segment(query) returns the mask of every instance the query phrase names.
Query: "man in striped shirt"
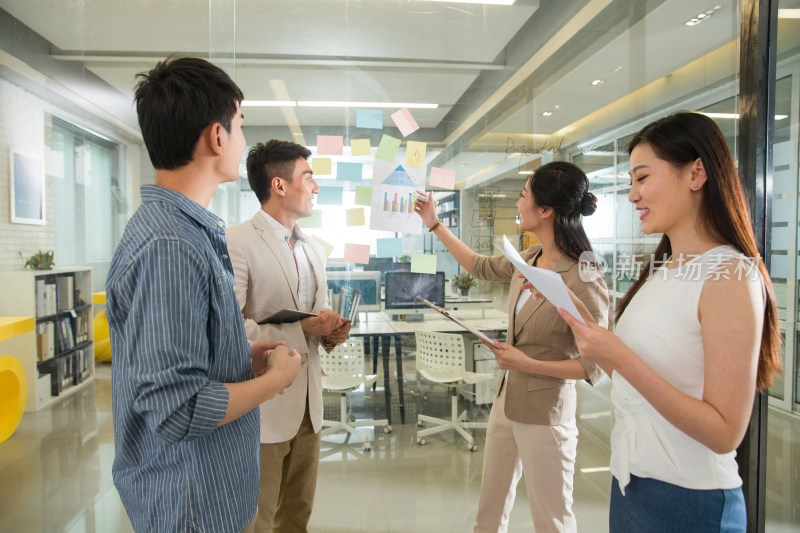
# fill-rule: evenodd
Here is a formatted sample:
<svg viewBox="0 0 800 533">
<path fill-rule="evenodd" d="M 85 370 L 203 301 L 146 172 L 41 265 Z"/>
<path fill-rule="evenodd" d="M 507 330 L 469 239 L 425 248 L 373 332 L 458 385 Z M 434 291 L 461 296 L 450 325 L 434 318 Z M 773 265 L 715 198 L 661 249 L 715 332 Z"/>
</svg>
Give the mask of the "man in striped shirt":
<svg viewBox="0 0 800 533">
<path fill-rule="evenodd" d="M 239 106 L 244 95 L 222 70 L 199 58 L 168 59 L 140 77 L 135 96 L 140 127 L 156 174 L 156 184 L 141 187 L 142 204 L 129 222 L 112 262 L 107 281 L 107 310 L 113 354 L 112 383 L 115 442 L 114 481 L 135 531 L 239 532 L 251 527 L 256 510 L 259 480 L 259 404 L 281 393 L 293 382 L 300 368 L 300 354 L 277 343 L 263 340 L 248 345 L 234 289 L 233 273 L 224 235 L 224 222 L 206 209 L 219 184 L 238 180 L 238 168 L 245 145 Z"/>
</svg>

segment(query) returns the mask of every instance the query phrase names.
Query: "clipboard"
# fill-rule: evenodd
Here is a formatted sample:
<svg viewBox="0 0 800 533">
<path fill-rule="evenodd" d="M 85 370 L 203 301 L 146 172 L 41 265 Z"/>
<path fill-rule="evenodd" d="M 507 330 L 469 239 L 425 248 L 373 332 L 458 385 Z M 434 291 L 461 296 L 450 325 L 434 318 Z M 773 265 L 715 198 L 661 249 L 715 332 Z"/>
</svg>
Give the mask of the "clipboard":
<svg viewBox="0 0 800 533">
<path fill-rule="evenodd" d="M 495 341 L 480 331 L 475 329 L 462 321 L 452 316 L 442 308 L 420 296 L 416 296 L 420 301 L 432 309 L 476 336 L 480 339 L 490 344 L 499 349 L 503 349 L 497 345 Z"/>
<path fill-rule="evenodd" d="M 286 308 L 279 311 L 257 322 L 259 325 L 270 324 L 279 324 L 296 322 L 305 318 L 319 316 L 315 314 Z"/>
</svg>

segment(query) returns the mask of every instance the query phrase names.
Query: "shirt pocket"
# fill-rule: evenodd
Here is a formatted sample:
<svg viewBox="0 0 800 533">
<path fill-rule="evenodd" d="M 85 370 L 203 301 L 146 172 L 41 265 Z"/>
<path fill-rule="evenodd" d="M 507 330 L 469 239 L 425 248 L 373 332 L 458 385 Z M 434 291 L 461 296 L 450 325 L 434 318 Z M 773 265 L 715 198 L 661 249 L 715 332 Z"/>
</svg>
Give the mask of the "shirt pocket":
<svg viewBox="0 0 800 533">
<path fill-rule="evenodd" d="M 535 391 L 556 388 L 560 387 L 564 385 L 564 381 L 557 378 L 551 378 L 535 376 L 528 375 L 526 390 L 529 391 Z"/>
</svg>

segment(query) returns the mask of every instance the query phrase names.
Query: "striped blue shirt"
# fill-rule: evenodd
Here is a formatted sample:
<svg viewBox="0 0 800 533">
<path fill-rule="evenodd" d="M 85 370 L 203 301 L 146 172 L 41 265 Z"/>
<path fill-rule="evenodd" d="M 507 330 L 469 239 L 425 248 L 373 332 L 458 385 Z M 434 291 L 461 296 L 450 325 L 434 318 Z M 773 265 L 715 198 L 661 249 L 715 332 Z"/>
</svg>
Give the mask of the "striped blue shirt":
<svg viewBox="0 0 800 533">
<path fill-rule="evenodd" d="M 112 398 L 116 454 L 113 466 L 113 479 L 135 531 L 240 532 L 255 515 L 259 485 L 259 418 L 257 409 L 222 427 L 217 427 L 227 411 L 228 393 L 222 383 L 243 381 L 253 377 L 249 349 L 234 288 L 233 269 L 227 253 L 223 222 L 209 211 L 175 191 L 152 185 L 141 187 L 142 204 L 130 220 L 112 262 L 107 281 L 107 312 L 113 356 L 112 375 Z"/>
</svg>

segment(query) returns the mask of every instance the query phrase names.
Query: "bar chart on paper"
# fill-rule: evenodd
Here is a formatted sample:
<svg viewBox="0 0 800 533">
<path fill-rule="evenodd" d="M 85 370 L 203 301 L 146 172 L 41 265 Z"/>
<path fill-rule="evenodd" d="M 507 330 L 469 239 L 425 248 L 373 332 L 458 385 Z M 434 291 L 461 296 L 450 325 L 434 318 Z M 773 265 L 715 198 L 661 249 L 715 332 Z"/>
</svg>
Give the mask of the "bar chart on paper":
<svg viewBox="0 0 800 533">
<path fill-rule="evenodd" d="M 393 213 L 413 213 L 413 203 L 414 201 L 411 193 L 402 193 L 398 194 L 397 192 L 391 193 L 387 192 L 384 193 L 383 211 Z"/>
</svg>

